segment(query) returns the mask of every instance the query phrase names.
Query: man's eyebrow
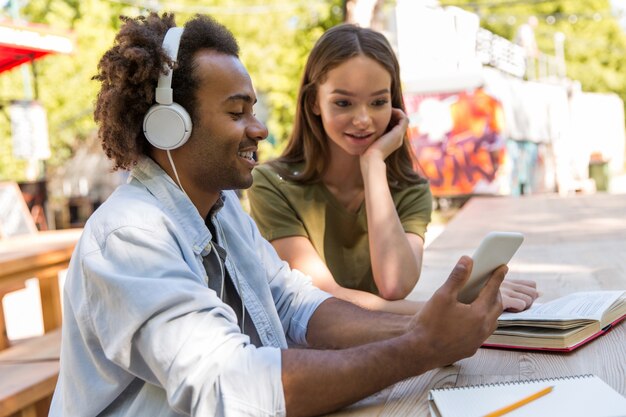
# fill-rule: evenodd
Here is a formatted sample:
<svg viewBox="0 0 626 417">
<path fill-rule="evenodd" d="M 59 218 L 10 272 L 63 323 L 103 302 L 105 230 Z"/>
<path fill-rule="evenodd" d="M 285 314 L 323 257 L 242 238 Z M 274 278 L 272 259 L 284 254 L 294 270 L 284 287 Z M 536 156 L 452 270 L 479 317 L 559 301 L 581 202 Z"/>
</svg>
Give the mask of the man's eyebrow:
<svg viewBox="0 0 626 417">
<path fill-rule="evenodd" d="M 225 101 L 227 102 L 234 101 L 243 101 L 247 103 L 255 104 L 257 101 L 256 97 L 253 99 L 250 95 L 243 93 L 240 93 L 229 96 Z"/>
<path fill-rule="evenodd" d="M 352 93 L 342 89 L 336 89 L 331 92 L 331 94 L 339 94 L 348 96 L 352 96 L 356 95 Z M 373 96 L 390 93 L 390 89 L 385 88 L 374 92 L 369 95 Z"/>
</svg>

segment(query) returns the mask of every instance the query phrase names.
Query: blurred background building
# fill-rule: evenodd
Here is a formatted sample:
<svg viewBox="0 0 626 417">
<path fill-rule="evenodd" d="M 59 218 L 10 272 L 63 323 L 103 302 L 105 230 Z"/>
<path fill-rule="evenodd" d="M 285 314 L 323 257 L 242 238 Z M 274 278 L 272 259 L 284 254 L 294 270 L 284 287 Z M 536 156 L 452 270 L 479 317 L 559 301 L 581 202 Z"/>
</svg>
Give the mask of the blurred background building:
<svg viewBox="0 0 626 417">
<path fill-rule="evenodd" d="M 444 205 L 478 194 L 515 195 L 543 192 L 573 193 L 609 190 L 611 180 L 624 173 L 624 105 L 626 85 L 626 42 L 621 13 L 609 0 L 581 2 L 569 0 L 513 1 L 491 0 L 265 0 L 210 0 L 200 3 L 190 0 L 88 0 L 77 2 L 58 0 L 0 0 L 0 181 L 18 183 L 37 230 L 80 226 L 126 175 L 112 172 L 100 148 L 92 116 L 97 84 L 91 80 L 100 56 L 111 44 L 121 15 L 136 15 L 154 11 L 175 11 L 180 24 L 195 13 L 210 13 L 231 28 L 240 41 L 243 60 L 251 74 L 260 98 L 258 113 L 269 126 L 271 140 L 262 142 L 259 157 L 262 162 L 281 153 L 291 127 L 299 78 L 309 49 L 325 29 L 345 21 L 381 30 L 395 46 L 401 65 L 405 99 L 410 118 L 409 134 L 416 156 L 415 167 L 430 179 L 434 196 Z"/>
<path fill-rule="evenodd" d="M 560 31 L 554 34 L 554 55 L 543 53 L 538 48 L 534 32 L 538 23 L 537 16 L 530 16 L 518 28 L 512 42 L 480 26 L 480 16 L 455 6 L 444 6 L 432 1 L 398 0 L 389 26 L 394 34 L 405 87 L 405 99 L 410 117 L 410 137 L 417 156 L 416 166 L 430 179 L 433 193 L 437 198 L 463 198 L 478 194 L 516 195 L 541 192 L 558 192 L 562 194 L 608 190 L 608 176 L 621 174 L 624 169 L 625 142 L 623 101 L 617 94 L 583 92 L 580 81 L 567 77 L 564 49 L 565 37 Z"/>
</svg>

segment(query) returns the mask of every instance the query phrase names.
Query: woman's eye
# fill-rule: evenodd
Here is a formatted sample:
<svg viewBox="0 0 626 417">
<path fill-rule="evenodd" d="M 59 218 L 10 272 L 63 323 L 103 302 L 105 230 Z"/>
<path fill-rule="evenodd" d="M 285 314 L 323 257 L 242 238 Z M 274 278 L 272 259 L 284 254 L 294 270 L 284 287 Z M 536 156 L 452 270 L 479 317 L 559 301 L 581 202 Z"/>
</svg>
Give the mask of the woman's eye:
<svg viewBox="0 0 626 417">
<path fill-rule="evenodd" d="M 386 99 L 378 99 L 373 102 L 373 105 L 378 107 L 379 106 L 383 106 L 387 104 L 388 102 L 388 100 Z"/>
<path fill-rule="evenodd" d="M 240 119 L 244 114 L 243 112 L 230 112 L 231 117 L 236 120 Z"/>
<path fill-rule="evenodd" d="M 346 100 L 337 100 L 339 101 L 335 101 L 335 105 L 337 105 L 339 107 L 345 107 L 349 106 L 350 103 Z"/>
</svg>

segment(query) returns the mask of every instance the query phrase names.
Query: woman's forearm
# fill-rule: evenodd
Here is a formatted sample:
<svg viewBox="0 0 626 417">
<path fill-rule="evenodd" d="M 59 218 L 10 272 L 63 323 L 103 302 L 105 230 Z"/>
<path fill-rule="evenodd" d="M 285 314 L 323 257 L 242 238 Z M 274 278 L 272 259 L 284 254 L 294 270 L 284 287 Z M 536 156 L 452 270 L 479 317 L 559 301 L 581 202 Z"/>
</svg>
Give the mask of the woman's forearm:
<svg viewBox="0 0 626 417">
<path fill-rule="evenodd" d="M 367 215 L 369 247 L 373 276 L 380 294 L 384 298 L 390 300 L 398 300 L 404 298 L 414 287 L 419 277 L 422 257 L 421 248 L 413 248 L 410 243 L 399 219 L 387 180 L 385 161 L 379 158 L 361 158 L 361 168 L 364 181 L 365 200 Z"/>
</svg>

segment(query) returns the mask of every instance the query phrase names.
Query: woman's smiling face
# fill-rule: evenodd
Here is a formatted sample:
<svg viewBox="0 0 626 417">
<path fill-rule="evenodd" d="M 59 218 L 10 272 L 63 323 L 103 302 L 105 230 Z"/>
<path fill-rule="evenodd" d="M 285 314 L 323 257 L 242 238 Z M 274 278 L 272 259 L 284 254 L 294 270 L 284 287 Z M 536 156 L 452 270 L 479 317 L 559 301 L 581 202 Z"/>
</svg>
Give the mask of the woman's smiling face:
<svg viewBox="0 0 626 417">
<path fill-rule="evenodd" d="M 390 121 L 392 112 L 391 99 L 391 76 L 385 68 L 375 60 L 362 55 L 358 55 L 346 61 L 328 72 L 323 83 L 318 86 L 316 102 L 314 108 L 314 112 L 321 117 L 324 129 L 329 142 L 331 152 L 336 152 L 340 150 L 350 155 L 359 156 L 377 139 L 385 132 Z"/>
</svg>

